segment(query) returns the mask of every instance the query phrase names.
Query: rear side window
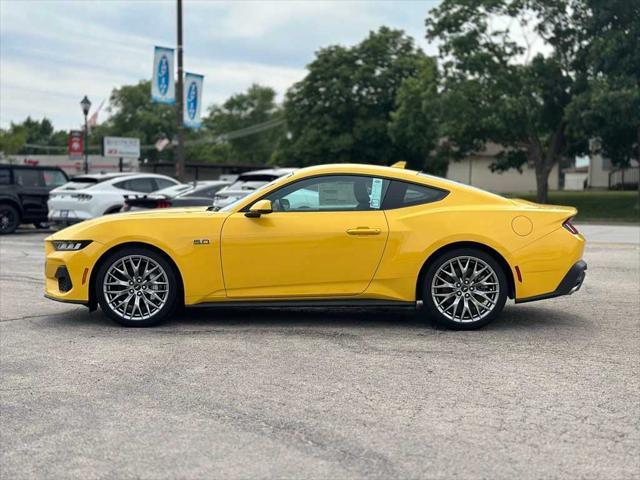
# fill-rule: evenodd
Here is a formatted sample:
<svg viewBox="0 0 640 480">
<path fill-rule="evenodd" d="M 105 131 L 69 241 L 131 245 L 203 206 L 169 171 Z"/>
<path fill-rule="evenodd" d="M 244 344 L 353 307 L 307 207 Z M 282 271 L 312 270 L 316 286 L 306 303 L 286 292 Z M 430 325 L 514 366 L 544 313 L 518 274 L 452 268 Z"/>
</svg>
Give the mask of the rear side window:
<svg viewBox="0 0 640 480">
<path fill-rule="evenodd" d="M 429 203 L 441 200 L 446 197 L 449 192 L 440 189 L 394 180 L 392 180 L 384 199 L 383 209 L 393 209 Z"/>
<path fill-rule="evenodd" d="M 148 193 L 152 192 L 156 190 L 156 186 L 154 180 L 151 178 L 138 178 L 128 180 L 114 184 L 115 187 L 125 190 L 144 193 Z"/>
<path fill-rule="evenodd" d="M 10 169 L 6 168 L 0 168 L 0 185 L 10 185 L 11 181 Z"/>
<path fill-rule="evenodd" d="M 44 182 L 41 170 L 33 169 L 28 169 L 18 168 L 14 170 L 15 181 L 16 185 L 27 187 L 40 187 L 44 186 Z"/>
<path fill-rule="evenodd" d="M 156 178 L 155 181 L 157 184 L 157 189 L 159 190 L 167 188 L 176 185 L 176 182 L 171 181 L 167 179 L 161 178 Z"/>
<path fill-rule="evenodd" d="M 44 182 L 47 187 L 57 187 L 63 185 L 67 183 L 67 179 L 63 173 L 58 170 L 44 170 L 43 174 L 44 176 Z"/>
</svg>

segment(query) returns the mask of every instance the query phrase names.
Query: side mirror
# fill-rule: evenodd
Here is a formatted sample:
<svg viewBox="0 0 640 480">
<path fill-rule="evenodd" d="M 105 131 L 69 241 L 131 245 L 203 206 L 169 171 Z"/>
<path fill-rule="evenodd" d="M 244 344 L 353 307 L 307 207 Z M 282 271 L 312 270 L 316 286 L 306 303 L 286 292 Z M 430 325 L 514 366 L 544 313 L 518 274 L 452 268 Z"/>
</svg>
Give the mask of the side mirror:
<svg viewBox="0 0 640 480">
<path fill-rule="evenodd" d="M 259 217 L 264 214 L 272 213 L 272 205 L 270 200 L 259 200 L 251 206 L 249 211 L 245 213 L 245 216 L 251 218 L 255 218 Z"/>
</svg>

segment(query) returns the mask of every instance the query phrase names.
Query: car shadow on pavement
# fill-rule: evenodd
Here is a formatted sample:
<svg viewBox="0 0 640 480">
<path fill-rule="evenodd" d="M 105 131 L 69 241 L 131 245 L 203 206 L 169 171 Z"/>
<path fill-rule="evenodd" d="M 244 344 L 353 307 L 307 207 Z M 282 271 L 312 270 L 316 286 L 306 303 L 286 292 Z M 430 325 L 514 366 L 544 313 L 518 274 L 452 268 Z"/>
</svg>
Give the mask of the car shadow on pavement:
<svg viewBox="0 0 640 480">
<path fill-rule="evenodd" d="M 525 306 L 521 305 L 508 304 L 499 318 L 484 328 L 496 331 L 505 330 L 523 330 L 534 331 L 539 329 L 556 328 L 577 328 L 584 329 L 592 326 L 592 320 L 571 312 L 568 312 L 560 307 L 554 307 L 538 305 L 529 305 Z"/>
<path fill-rule="evenodd" d="M 192 333 L 211 331 L 211 328 L 240 329 L 249 327 L 257 329 L 280 328 L 295 328 L 298 333 L 300 328 L 314 328 L 321 327 L 337 329 L 415 329 L 434 332 L 449 331 L 424 318 L 420 311 L 389 309 L 337 308 L 311 308 L 297 309 L 236 307 L 232 308 L 188 308 L 178 312 L 171 320 L 149 330 L 173 331 L 184 333 L 185 328 Z M 510 303 L 505 309 L 501 316 L 481 330 L 489 330 L 493 332 L 518 330 L 529 331 L 563 328 L 588 328 L 592 326 L 591 320 L 558 308 L 537 306 L 514 306 Z M 52 325 L 64 325 L 70 327 L 78 327 L 121 328 L 99 310 L 91 313 L 83 308 L 68 313 L 49 316 L 46 322 Z M 454 334 L 464 334 L 465 332 L 450 331 Z"/>
</svg>

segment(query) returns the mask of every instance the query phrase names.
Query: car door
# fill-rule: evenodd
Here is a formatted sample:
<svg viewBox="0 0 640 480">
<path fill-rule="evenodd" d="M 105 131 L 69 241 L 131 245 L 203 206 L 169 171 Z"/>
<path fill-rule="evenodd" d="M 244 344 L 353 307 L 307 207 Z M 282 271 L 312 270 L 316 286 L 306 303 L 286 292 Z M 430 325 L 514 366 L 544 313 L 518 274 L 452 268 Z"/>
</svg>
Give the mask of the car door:
<svg viewBox="0 0 640 480">
<path fill-rule="evenodd" d="M 45 183 L 42 169 L 30 167 L 14 167 L 14 183 L 23 208 L 23 219 L 30 220 L 46 219 L 47 213 L 47 202 L 49 190 Z"/>
<path fill-rule="evenodd" d="M 225 221 L 221 234 L 221 254 L 226 292 L 229 298 L 267 298 L 328 297 L 354 295 L 364 292 L 373 278 L 383 253 L 388 235 L 386 218 L 381 208 L 381 202 L 389 180 L 365 176 L 347 175 L 328 175 L 300 180 L 268 194 L 263 198 L 272 201 L 273 212 L 254 218 L 247 217 L 243 211 L 232 214 Z"/>
</svg>

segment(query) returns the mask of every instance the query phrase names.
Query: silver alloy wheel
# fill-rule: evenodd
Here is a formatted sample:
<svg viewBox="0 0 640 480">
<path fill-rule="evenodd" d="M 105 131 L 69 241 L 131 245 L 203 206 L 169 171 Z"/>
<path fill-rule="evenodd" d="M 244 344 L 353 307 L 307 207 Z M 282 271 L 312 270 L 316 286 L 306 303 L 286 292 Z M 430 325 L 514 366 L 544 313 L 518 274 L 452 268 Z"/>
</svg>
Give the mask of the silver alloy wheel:
<svg viewBox="0 0 640 480">
<path fill-rule="evenodd" d="M 167 301 L 169 294 L 169 286 L 167 274 L 161 265 L 151 258 L 143 255 L 131 255 L 119 259 L 110 266 L 105 275 L 103 283 L 103 290 L 106 300 L 113 311 L 123 319 L 132 320 L 145 320 L 150 318 L 160 311 Z"/>
<path fill-rule="evenodd" d="M 471 256 L 460 256 L 451 259 L 439 267 L 435 274 L 432 282 L 431 293 L 434 304 L 443 315 L 450 320 L 462 323 L 468 323 L 481 320 L 490 314 L 497 304 L 500 292 L 500 287 L 497 274 L 489 264 L 479 258 Z"/>
</svg>

